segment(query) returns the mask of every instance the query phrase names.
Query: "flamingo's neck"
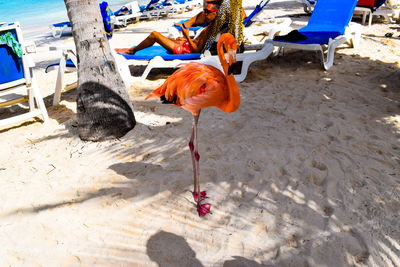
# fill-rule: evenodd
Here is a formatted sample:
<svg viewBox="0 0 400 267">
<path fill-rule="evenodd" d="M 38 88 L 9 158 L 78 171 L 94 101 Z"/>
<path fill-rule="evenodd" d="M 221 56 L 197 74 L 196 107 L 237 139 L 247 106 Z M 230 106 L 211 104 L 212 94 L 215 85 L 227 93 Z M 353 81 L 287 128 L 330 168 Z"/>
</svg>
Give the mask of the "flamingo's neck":
<svg viewBox="0 0 400 267">
<path fill-rule="evenodd" d="M 219 42 L 218 40 L 217 46 L 217 50 L 218 56 L 224 72 L 226 77 L 227 75 L 228 77 L 228 70 L 229 66 L 226 60 L 224 52 L 223 45 L 224 41 L 220 39 L 225 39 L 221 35 Z"/>
<path fill-rule="evenodd" d="M 233 74 L 228 74 L 228 70 L 229 66 L 226 60 L 223 47 L 224 40 L 223 36 L 221 36 L 219 42 L 218 40 L 217 46 L 218 56 L 228 83 L 229 95 L 229 100 L 226 104 L 222 109 L 224 111 L 229 113 L 237 110 L 240 104 L 240 96 L 239 89 Z"/>
</svg>

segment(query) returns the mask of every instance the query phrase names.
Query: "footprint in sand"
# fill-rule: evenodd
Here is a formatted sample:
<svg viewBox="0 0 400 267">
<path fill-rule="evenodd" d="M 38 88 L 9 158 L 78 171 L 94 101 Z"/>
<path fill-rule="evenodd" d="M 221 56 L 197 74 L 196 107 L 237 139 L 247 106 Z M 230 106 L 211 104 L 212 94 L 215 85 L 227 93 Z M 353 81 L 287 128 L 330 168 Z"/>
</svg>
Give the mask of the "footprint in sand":
<svg viewBox="0 0 400 267">
<path fill-rule="evenodd" d="M 323 163 L 313 160 L 311 160 L 307 165 L 311 167 L 311 168 L 309 171 L 309 176 L 312 183 L 321 187 L 326 179 L 328 173 L 327 169 L 328 170 L 327 166 Z"/>
<path fill-rule="evenodd" d="M 259 164 L 255 161 L 253 160 L 249 160 L 247 163 L 248 168 L 249 168 L 254 171 L 258 171 L 257 172 L 261 170 L 261 168 Z"/>
<path fill-rule="evenodd" d="M 362 263 L 364 263 L 369 256 L 369 252 L 365 242 L 362 236 L 358 233 L 352 229 L 349 229 L 346 235 L 344 236 L 343 241 L 344 249 L 346 253 L 346 262 L 349 264 L 354 265 Z"/>
</svg>

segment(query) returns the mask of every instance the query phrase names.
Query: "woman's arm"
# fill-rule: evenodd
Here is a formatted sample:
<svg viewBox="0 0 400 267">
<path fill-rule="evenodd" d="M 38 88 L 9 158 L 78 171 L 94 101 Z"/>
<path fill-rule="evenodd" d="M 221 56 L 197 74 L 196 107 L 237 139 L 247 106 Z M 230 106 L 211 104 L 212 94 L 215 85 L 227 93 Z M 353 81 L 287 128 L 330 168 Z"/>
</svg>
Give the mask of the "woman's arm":
<svg viewBox="0 0 400 267">
<path fill-rule="evenodd" d="M 191 39 L 189 35 L 189 30 L 187 29 L 182 29 L 182 32 L 185 37 L 189 43 L 190 48 L 192 53 L 198 53 L 202 51 L 205 44 L 210 34 L 211 28 L 210 24 L 209 26 L 205 27 L 204 29 L 196 39 Z"/>
<path fill-rule="evenodd" d="M 202 11 L 196 15 L 189 20 L 183 23 L 186 27 L 199 26 L 203 25 L 205 22 L 205 16 L 203 11 Z M 182 24 L 176 23 L 174 23 L 174 25 L 179 26 Z"/>
</svg>

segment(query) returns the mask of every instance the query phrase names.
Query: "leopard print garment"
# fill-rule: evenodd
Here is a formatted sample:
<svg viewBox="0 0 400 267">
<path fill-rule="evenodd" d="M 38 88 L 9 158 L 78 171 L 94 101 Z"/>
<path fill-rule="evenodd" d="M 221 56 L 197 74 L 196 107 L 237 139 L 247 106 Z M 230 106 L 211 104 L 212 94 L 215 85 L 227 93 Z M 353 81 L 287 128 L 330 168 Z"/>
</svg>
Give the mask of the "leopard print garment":
<svg viewBox="0 0 400 267">
<path fill-rule="evenodd" d="M 213 24 L 209 39 L 207 41 L 202 51 L 210 49 L 212 45 L 215 41 L 218 34 L 225 32 L 229 32 L 234 36 L 237 41 L 238 47 L 243 41 L 243 15 L 241 11 L 242 7 L 242 0 L 223 0 L 218 12 L 217 16 Z M 223 27 L 228 26 L 228 31 Z"/>
</svg>

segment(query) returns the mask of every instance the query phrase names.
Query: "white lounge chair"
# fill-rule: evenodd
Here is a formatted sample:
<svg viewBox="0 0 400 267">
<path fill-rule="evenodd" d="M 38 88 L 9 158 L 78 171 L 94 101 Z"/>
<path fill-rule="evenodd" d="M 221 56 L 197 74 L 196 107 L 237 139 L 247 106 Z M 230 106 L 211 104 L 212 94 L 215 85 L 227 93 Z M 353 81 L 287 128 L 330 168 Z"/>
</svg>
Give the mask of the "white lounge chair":
<svg viewBox="0 0 400 267">
<path fill-rule="evenodd" d="M 140 7 L 137 1 L 133 1 L 121 7 L 118 11 L 114 12 L 114 18 L 113 16 L 114 22 L 114 26 L 121 26 L 125 27 L 128 23 L 128 21 L 134 21 L 139 22 L 140 17 L 142 16 L 142 12 L 140 11 Z"/>
<path fill-rule="evenodd" d="M 289 48 L 303 50 L 312 50 L 321 52 L 323 65 L 326 70 L 330 68 L 333 65 L 335 49 L 341 44 L 347 42 L 354 47 L 358 45 L 360 38 L 362 26 L 355 23 L 348 25 L 353 14 L 357 1 L 358 0 L 337 0 L 333 1 L 329 0 L 318 0 L 307 25 L 296 32 L 289 33 L 287 41 L 279 37 L 265 41 L 278 47 L 278 53 L 281 48 Z M 328 46 L 326 60 L 325 58 L 324 45 Z M 288 40 L 294 37 L 302 37 L 295 40 Z"/>
<path fill-rule="evenodd" d="M 162 7 L 160 7 L 160 0 L 152 0 L 146 5 L 144 5 L 140 7 L 141 13 L 142 11 L 142 16 L 139 18 L 144 20 L 149 19 L 157 19 L 161 17 L 162 16 L 168 15 L 168 13 L 170 9 Z"/>
<path fill-rule="evenodd" d="M 49 26 L 50 29 L 53 37 L 56 38 L 60 38 L 65 32 L 71 33 L 72 31 L 71 23 L 69 21 L 67 22 L 56 23 Z"/>
<path fill-rule="evenodd" d="M 9 125 L 35 117 L 42 116 L 44 121 L 48 121 L 48 114 L 35 78 L 33 72 L 34 63 L 25 51 L 22 33 L 19 22 L 8 24 L 0 26 L 0 101 L 1 108 L 18 104 L 18 103 L 27 102 L 29 106 L 29 111 L 24 113 L 0 120 L 0 128 Z"/>
<path fill-rule="evenodd" d="M 72 33 L 72 27 L 70 22 L 68 21 L 67 21 L 59 23 L 53 24 L 49 26 L 52 34 L 54 38 L 60 38 L 63 34 L 67 32 Z M 102 2 L 100 5 L 100 9 L 103 17 L 103 21 L 108 20 L 107 24 L 108 23 L 112 23 L 107 27 L 109 27 L 109 31 L 112 31 L 113 25 L 115 21 L 114 16 L 111 16 L 111 12 L 112 13 L 109 9 L 108 4 L 107 2 Z"/>
<path fill-rule="evenodd" d="M 145 80 L 150 72 L 154 68 L 173 68 L 182 63 L 193 61 L 211 65 L 222 70 L 218 56 L 213 56 L 207 51 L 203 54 L 196 54 L 176 55 L 168 53 L 167 50 L 160 46 L 155 45 L 139 51 L 134 55 L 122 55 L 126 59 L 126 63 L 122 63 L 123 66 L 134 65 L 147 65 L 142 75 L 138 78 L 130 77 L 130 81 L 139 80 Z M 266 59 L 273 51 L 273 46 L 269 44 L 258 44 L 256 45 L 245 45 L 245 51 L 236 55 L 237 63 L 241 64 L 240 71 L 234 74 L 236 81 L 241 82 L 246 78 L 249 66 L 253 62 Z"/>
</svg>

